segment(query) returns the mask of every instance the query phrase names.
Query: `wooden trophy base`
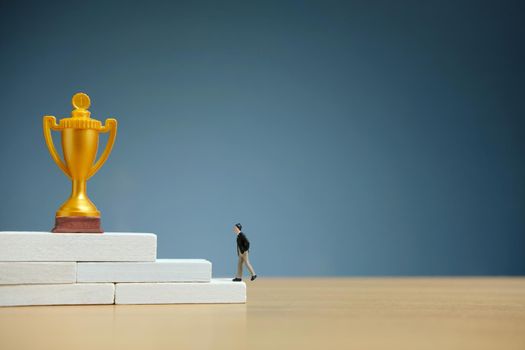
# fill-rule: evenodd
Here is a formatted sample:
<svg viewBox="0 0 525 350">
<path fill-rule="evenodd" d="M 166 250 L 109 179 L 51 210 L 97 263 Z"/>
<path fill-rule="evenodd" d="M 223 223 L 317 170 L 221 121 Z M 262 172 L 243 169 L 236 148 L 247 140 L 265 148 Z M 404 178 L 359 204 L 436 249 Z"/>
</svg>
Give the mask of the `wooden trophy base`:
<svg viewBox="0 0 525 350">
<path fill-rule="evenodd" d="M 51 232 L 55 233 L 102 233 L 104 232 L 101 227 L 100 217 L 91 217 L 74 216 L 70 217 L 55 217 L 55 225 Z"/>
</svg>

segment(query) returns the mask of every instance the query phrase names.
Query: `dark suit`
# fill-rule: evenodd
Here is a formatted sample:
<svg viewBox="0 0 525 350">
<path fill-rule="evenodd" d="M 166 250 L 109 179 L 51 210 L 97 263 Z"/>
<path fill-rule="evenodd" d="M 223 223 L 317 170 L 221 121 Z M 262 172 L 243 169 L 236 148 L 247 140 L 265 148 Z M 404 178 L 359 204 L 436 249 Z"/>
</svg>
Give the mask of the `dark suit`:
<svg viewBox="0 0 525 350">
<path fill-rule="evenodd" d="M 237 236 L 237 246 L 238 254 L 243 254 L 244 252 L 249 250 L 250 244 L 244 233 L 240 232 Z"/>
</svg>

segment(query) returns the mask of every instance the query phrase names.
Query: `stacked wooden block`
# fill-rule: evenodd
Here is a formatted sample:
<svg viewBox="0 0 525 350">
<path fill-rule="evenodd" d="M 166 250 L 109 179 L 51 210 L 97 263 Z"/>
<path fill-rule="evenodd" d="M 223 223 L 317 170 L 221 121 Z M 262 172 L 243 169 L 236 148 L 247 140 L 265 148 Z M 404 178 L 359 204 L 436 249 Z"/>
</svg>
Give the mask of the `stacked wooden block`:
<svg viewBox="0 0 525 350">
<path fill-rule="evenodd" d="M 46 232 L 0 232 L 0 306 L 36 305 L 99 304 L 160 304 L 183 303 L 244 303 L 246 299 L 246 285 L 241 282 L 233 282 L 228 279 L 212 279 L 212 266 L 209 261 L 201 259 L 156 259 L 156 235 L 147 233 L 62 234 L 54 234 Z"/>
</svg>

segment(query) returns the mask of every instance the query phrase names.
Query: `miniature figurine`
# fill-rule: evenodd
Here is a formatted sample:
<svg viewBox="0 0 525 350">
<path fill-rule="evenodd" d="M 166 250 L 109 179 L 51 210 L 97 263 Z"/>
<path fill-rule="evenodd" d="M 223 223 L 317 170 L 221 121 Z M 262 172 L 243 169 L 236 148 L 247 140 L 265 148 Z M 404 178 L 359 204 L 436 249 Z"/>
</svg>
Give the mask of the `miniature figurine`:
<svg viewBox="0 0 525 350">
<path fill-rule="evenodd" d="M 237 272 L 236 277 L 231 281 L 238 282 L 242 281 L 243 268 L 243 264 L 246 265 L 251 275 L 251 281 L 256 280 L 257 276 L 249 260 L 248 256 L 250 244 L 248 240 L 242 231 L 242 224 L 238 223 L 234 225 L 233 230 L 237 237 L 237 251 L 238 259 Z"/>
</svg>

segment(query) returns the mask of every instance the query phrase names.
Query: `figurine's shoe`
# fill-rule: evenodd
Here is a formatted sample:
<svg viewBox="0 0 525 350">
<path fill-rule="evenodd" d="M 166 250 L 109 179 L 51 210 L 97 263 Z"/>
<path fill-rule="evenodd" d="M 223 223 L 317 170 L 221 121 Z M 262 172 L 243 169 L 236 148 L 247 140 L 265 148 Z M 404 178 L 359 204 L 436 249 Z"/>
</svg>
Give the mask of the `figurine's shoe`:
<svg viewBox="0 0 525 350">
<path fill-rule="evenodd" d="M 257 277 L 257 275 L 253 275 L 252 277 L 251 275 L 251 281 L 254 281 Z"/>
<path fill-rule="evenodd" d="M 240 278 L 235 278 L 233 279 L 232 280 L 232 281 L 237 282 L 239 282 L 243 280 Z"/>
</svg>

